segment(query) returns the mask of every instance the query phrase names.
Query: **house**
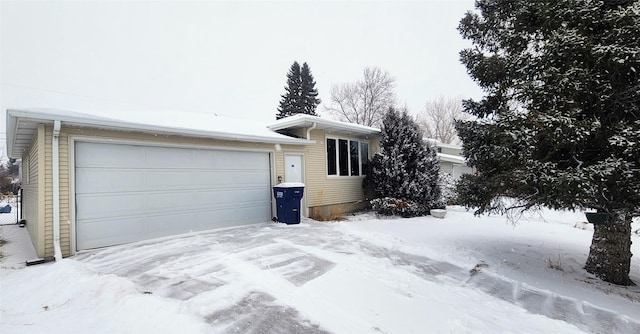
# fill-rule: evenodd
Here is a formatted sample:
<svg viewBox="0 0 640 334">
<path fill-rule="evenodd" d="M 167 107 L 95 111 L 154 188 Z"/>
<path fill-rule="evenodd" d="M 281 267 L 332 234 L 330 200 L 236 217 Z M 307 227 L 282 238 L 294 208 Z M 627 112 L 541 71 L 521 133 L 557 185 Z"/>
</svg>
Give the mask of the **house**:
<svg viewBox="0 0 640 334">
<path fill-rule="evenodd" d="M 366 206 L 362 187 L 363 171 L 373 152 L 378 151 L 380 134 L 378 129 L 305 115 L 298 115 L 279 120 L 267 127 L 244 120 L 236 120 L 212 115 L 160 111 L 151 116 L 135 113 L 110 113 L 106 116 L 60 110 L 38 109 L 7 109 L 7 144 L 9 157 L 22 159 L 23 217 L 38 255 L 43 258 L 70 256 L 79 251 L 196 231 L 270 221 L 275 214 L 272 186 L 281 182 L 304 182 L 306 186 L 302 204 L 302 215 L 317 218 L 329 218 Z"/>
<path fill-rule="evenodd" d="M 440 167 L 441 171 L 447 173 L 457 179 L 464 174 L 471 174 L 475 173 L 475 168 L 468 166 L 462 154 L 462 147 L 450 144 L 445 144 L 433 139 L 425 139 L 429 144 L 435 147 L 440 163 Z"/>
</svg>

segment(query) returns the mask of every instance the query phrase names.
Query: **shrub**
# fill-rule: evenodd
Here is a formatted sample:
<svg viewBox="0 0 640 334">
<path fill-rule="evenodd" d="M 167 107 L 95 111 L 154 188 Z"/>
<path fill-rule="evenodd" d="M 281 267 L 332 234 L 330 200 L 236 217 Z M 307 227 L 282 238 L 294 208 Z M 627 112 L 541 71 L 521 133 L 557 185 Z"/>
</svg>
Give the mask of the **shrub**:
<svg viewBox="0 0 640 334">
<path fill-rule="evenodd" d="M 434 208 L 445 208 L 446 205 L 453 205 L 457 204 L 457 190 L 456 192 L 457 181 L 449 174 L 444 172 L 440 172 L 438 180 L 438 185 L 441 191 L 438 199 L 434 204 Z"/>
<path fill-rule="evenodd" d="M 373 208 L 377 213 L 385 215 L 395 215 L 407 218 L 428 215 L 430 209 L 428 206 L 410 201 L 405 201 L 398 199 L 387 197 L 383 198 L 378 198 L 371 201 L 370 202 Z"/>
</svg>

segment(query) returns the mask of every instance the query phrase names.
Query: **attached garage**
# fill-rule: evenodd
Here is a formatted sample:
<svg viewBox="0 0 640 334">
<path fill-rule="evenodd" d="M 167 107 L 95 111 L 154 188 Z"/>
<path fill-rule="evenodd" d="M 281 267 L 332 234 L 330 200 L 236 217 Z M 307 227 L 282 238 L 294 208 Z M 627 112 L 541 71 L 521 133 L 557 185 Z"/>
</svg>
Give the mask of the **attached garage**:
<svg viewBox="0 0 640 334">
<path fill-rule="evenodd" d="M 49 109 L 7 109 L 7 137 L 9 154 L 13 158 L 22 159 L 21 179 L 24 202 L 23 218 L 38 256 L 46 259 L 70 256 L 79 251 L 209 229 L 270 222 L 274 208 L 271 186 L 284 176 L 284 152 L 304 152 L 306 146 L 315 144 L 312 140 L 280 134 L 268 129 L 264 124 L 244 119 L 235 119 L 209 114 L 167 111 L 151 113 L 111 112 L 89 114 Z"/>
<path fill-rule="evenodd" d="M 76 248 L 81 250 L 126 243 L 182 233 L 268 221 L 271 217 L 271 185 L 270 156 L 268 152 L 203 149 L 89 142 L 78 141 L 75 147 Z"/>
</svg>

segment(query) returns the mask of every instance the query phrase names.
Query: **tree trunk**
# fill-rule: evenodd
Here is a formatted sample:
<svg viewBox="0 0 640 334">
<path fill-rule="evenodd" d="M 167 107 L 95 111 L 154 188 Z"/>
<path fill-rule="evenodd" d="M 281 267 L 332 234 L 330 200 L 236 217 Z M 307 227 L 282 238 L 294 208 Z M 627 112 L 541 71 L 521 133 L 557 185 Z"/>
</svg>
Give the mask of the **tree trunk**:
<svg viewBox="0 0 640 334">
<path fill-rule="evenodd" d="M 629 278 L 631 255 L 631 223 L 632 217 L 627 211 L 618 211 L 620 212 L 611 213 L 606 224 L 594 224 L 594 232 L 589 255 L 587 259 L 585 267 L 586 271 L 595 275 L 601 279 L 608 282 L 619 285 L 635 285 Z"/>
</svg>

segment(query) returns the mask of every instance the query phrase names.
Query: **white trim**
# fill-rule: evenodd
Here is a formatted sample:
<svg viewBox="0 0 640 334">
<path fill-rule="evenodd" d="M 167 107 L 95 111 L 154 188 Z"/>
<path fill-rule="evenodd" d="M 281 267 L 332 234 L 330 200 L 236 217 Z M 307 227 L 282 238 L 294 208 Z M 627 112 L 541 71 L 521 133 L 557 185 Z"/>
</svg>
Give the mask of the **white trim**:
<svg viewBox="0 0 640 334">
<path fill-rule="evenodd" d="M 286 175 L 286 155 L 295 156 L 300 156 L 302 164 L 302 181 L 305 185 L 303 196 L 301 200 L 301 206 L 303 211 L 301 214 L 305 217 L 309 217 L 308 208 L 306 204 L 307 200 L 308 187 L 306 186 L 307 182 L 306 177 L 306 158 L 304 152 L 297 152 L 293 151 L 289 153 L 285 152 L 283 158 L 285 164 L 283 173 Z M 286 179 L 285 177 L 285 182 L 289 182 Z"/>
<path fill-rule="evenodd" d="M 371 148 L 371 144 L 369 140 L 365 140 L 354 137 L 350 137 L 336 136 L 332 134 L 325 134 L 324 145 L 325 143 L 325 150 L 324 154 L 325 158 L 325 165 L 326 171 L 325 175 L 328 179 L 345 178 L 363 178 L 367 175 L 363 175 L 363 171 L 361 159 L 361 147 L 360 143 L 367 143 L 369 152 L 370 154 Z M 347 140 L 348 150 L 347 166 L 349 175 L 340 175 L 339 164 L 339 153 L 338 140 Z M 327 144 L 327 139 L 332 139 L 336 140 L 336 175 L 332 175 L 328 174 L 328 153 L 326 152 Z M 357 141 L 358 143 L 358 155 L 359 171 L 359 175 L 351 175 L 351 167 L 350 142 Z M 366 157 L 370 160 L 370 155 Z"/>
<path fill-rule="evenodd" d="M 59 181 L 60 177 L 59 172 L 59 138 L 61 127 L 61 121 L 55 119 L 52 134 L 52 189 L 53 233 L 54 255 L 55 260 L 58 261 L 62 260 L 62 253 L 60 243 L 60 186 Z"/>
<path fill-rule="evenodd" d="M 312 123 L 317 123 L 319 129 L 334 129 L 364 135 L 380 135 L 381 131 L 380 129 L 353 123 L 349 123 L 305 114 L 298 114 L 278 120 L 272 124 L 266 127 L 275 131 L 295 127 L 306 127 L 311 126 Z"/>
</svg>

